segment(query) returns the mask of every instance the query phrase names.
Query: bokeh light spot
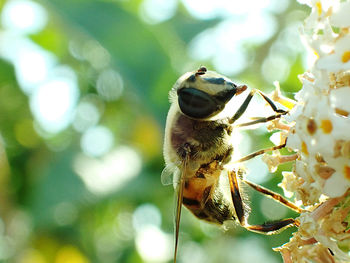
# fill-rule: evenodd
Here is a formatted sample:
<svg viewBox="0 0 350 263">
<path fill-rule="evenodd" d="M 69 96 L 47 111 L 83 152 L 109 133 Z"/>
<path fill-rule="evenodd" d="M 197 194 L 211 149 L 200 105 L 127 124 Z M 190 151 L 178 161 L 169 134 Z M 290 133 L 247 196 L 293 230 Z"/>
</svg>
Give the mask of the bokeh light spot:
<svg viewBox="0 0 350 263">
<path fill-rule="evenodd" d="M 123 82 L 122 78 L 119 73 L 115 71 L 112 69 L 108 69 L 101 72 L 97 80 L 96 88 L 100 96 L 107 101 L 112 101 L 118 99 L 121 95 L 124 87 L 123 86 Z"/>
<path fill-rule="evenodd" d="M 161 223 L 161 215 L 159 209 L 155 206 L 151 204 L 143 204 L 136 209 L 133 215 L 133 226 L 136 231 L 139 231 L 143 228 L 148 225 L 153 225 L 157 227 L 160 227 Z"/>
<path fill-rule="evenodd" d="M 97 126 L 89 128 L 87 131 L 85 131 L 81 139 L 81 146 L 82 150 L 86 155 L 95 157 L 104 155 L 106 153 L 113 147 L 114 142 L 114 138 L 112 132 L 107 128 L 103 126 Z"/>
<path fill-rule="evenodd" d="M 183 263 L 208 263 L 209 261 L 208 256 L 205 251 L 200 244 L 193 242 L 187 242 L 181 247 L 181 251 L 179 251 L 179 255 Z"/>
<path fill-rule="evenodd" d="M 253 13 L 249 12 L 238 20 L 231 17 L 225 19 L 213 28 L 208 29 L 195 36 L 191 42 L 190 42 L 188 50 L 189 56 L 196 60 L 206 60 L 211 59 L 216 69 L 221 73 L 227 75 L 237 74 L 245 69 L 249 64 L 252 59 L 248 54 L 245 47 L 247 43 L 261 44 L 268 40 L 276 31 L 276 22 L 273 16 L 265 12 Z"/>
<path fill-rule="evenodd" d="M 285 81 L 288 76 L 290 68 L 289 62 L 284 56 L 274 55 L 269 55 L 264 61 L 262 67 L 262 74 L 266 80 L 270 83 L 277 80 L 277 81 L 281 82 Z"/>
<path fill-rule="evenodd" d="M 166 234 L 158 228 L 154 226 L 148 225 L 138 232 L 135 241 L 137 250 L 141 257 L 147 262 L 166 262 L 172 258 L 172 235 Z"/>
<path fill-rule="evenodd" d="M 175 0 L 144 0 L 140 6 L 140 15 L 143 20 L 148 23 L 153 24 L 159 23 L 165 21 L 169 19 L 175 14 L 177 6 L 177 1 Z"/>
<path fill-rule="evenodd" d="M 36 89 L 33 95 L 30 99 L 30 105 L 33 113 L 42 128 L 47 131 L 53 133 L 59 132 L 67 127 L 72 120 L 72 116 L 78 96 L 78 88 L 75 79 L 60 77 L 56 77 L 47 82 Z"/>
<path fill-rule="evenodd" d="M 140 173 L 142 164 L 141 158 L 137 152 L 130 147 L 126 146 L 119 146 L 119 147 L 107 154 L 101 159 L 97 159 L 82 155 L 78 155 L 74 163 L 74 168 L 77 173 L 91 192 L 97 194 L 107 194 L 117 190 L 134 177 Z"/>
<path fill-rule="evenodd" d="M 207 0 L 182 0 L 183 3 L 192 16 L 201 19 L 211 19 L 220 16 L 227 17 L 235 15 L 243 15 L 248 13 L 255 14 L 262 11 L 262 10 L 267 11 L 279 12 L 285 9 L 288 5 L 288 1 L 283 1 L 259 0 L 248 0 L 244 1 L 234 0 L 219 0 L 215 1 Z"/>
<path fill-rule="evenodd" d="M 46 24 L 47 20 L 47 14 L 45 9 L 37 3 L 29 0 L 14 0 L 10 1 L 7 1 L 6 5 L 3 7 L 1 20 L 4 27 L 11 30 L 16 31 L 27 34 L 32 33 L 36 33 L 40 31 Z"/>
<path fill-rule="evenodd" d="M 107 50 L 103 47 L 102 48 L 101 44 L 96 41 L 92 40 L 89 40 L 84 43 L 82 50 L 83 57 L 96 69 L 102 69 L 106 67 L 107 67 L 110 62 L 110 55 Z"/>
<path fill-rule="evenodd" d="M 17 77 L 22 89 L 27 93 L 31 93 L 35 90 L 37 86 L 44 82 L 47 78 L 49 74 L 49 70 L 53 68 L 55 61 L 54 57 L 49 53 L 42 50 L 25 41 L 22 43 L 24 44 L 18 52 L 15 51 L 17 54 L 13 57 L 15 65 L 16 73 Z M 11 48 L 9 48 L 8 52 L 12 52 Z"/>
<path fill-rule="evenodd" d="M 76 130 L 80 132 L 82 132 L 98 123 L 100 117 L 100 113 L 97 108 L 93 103 L 86 101 L 81 101 L 78 105 L 75 114 L 73 125 Z"/>
</svg>

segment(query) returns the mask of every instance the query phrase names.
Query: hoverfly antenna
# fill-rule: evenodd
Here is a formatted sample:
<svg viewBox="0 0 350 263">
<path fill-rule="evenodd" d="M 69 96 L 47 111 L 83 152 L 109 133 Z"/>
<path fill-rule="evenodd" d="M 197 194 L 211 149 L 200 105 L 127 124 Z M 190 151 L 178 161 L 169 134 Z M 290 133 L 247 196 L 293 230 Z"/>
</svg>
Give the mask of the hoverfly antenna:
<svg viewBox="0 0 350 263">
<path fill-rule="evenodd" d="M 196 76 L 199 75 L 203 75 L 207 72 L 207 68 L 205 66 L 201 66 L 197 71 L 195 74 Z"/>
<path fill-rule="evenodd" d="M 249 87 L 245 85 L 241 85 L 237 87 L 236 91 L 236 95 L 238 95 L 243 92 Z"/>
</svg>

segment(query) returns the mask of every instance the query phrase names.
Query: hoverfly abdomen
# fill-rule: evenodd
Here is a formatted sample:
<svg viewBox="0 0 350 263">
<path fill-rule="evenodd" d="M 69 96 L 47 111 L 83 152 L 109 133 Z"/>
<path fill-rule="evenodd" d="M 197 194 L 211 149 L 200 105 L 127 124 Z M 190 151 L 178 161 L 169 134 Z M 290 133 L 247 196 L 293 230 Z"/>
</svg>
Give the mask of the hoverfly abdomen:
<svg viewBox="0 0 350 263">
<path fill-rule="evenodd" d="M 199 179 L 194 179 L 194 178 L 187 181 L 191 183 L 186 183 L 184 191 L 183 204 L 186 207 L 197 217 L 201 219 L 212 223 L 221 224 L 228 220 L 233 220 L 234 218 L 232 205 L 230 205 L 229 201 L 225 200 L 221 192 L 216 192 L 214 195 L 215 185 L 207 186 L 204 190 L 193 187 L 197 182 L 195 181 Z M 198 198 L 194 198 L 192 194 L 196 192 L 196 190 L 200 190 L 196 196 Z M 206 179 L 202 179 L 203 181 Z"/>
<path fill-rule="evenodd" d="M 185 179 L 185 182 L 183 196 L 183 203 L 193 214 L 199 218 L 212 223 L 221 224 L 225 221 L 234 219 L 234 214 L 233 206 L 231 205 L 229 200 L 225 199 L 221 190 L 218 186 L 218 180 L 222 171 L 222 164 L 216 160 L 208 164 L 203 165 L 196 171 L 195 176 Z"/>
</svg>

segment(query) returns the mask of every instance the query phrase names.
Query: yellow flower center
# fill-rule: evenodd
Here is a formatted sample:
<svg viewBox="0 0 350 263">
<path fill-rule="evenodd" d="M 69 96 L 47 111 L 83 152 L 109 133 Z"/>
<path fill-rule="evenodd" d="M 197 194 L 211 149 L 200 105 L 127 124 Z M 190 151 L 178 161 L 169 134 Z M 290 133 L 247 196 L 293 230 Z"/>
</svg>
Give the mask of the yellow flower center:
<svg viewBox="0 0 350 263">
<path fill-rule="evenodd" d="M 342 56 L 342 62 L 344 63 L 348 63 L 346 62 L 350 61 L 350 51 L 345 51 Z"/>
<path fill-rule="evenodd" d="M 320 128 L 322 129 L 324 133 L 328 134 L 332 132 L 333 126 L 331 121 L 326 119 L 327 120 L 322 120 L 321 123 Z"/>
</svg>

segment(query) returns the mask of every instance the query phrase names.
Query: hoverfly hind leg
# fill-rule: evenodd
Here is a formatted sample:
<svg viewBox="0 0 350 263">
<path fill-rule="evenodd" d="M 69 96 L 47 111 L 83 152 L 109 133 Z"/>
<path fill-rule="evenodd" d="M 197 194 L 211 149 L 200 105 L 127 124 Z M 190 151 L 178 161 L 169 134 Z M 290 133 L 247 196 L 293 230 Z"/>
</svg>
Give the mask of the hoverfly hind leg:
<svg viewBox="0 0 350 263">
<path fill-rule="evenodd" d="M 251 231 L 265 234 L 269 235 L 278 233 L 286 228 L 293 226 L 297 226 L 299 225 L 297 221 L 296 220 L 292 218 L 287 218 L 289 219 L 284 219 L 273 222 L 261 224 L 259 225 L 249 225 L 243 226 L 247 229 Z"/>
<path fill-rule="evenodd" d="M 240 194 L 238 181 L 235 171 L 230 171 L 232 172 L 228 172 L 232 200 L 238 221 L 239 221 L 240 225 L 250 231 L 266 234 L 268 235 L 277 233 L 279 231 L 292 226 L 297 226 L 300 224 L 294 219 L 290 218 L 277 221 L 269 223 L 254 225 L 250 225 L 247 221 L 247 213 Z"/>
<path fill-rule="evenodd" d="M 238 181 L 236 174 L 233 170 L 228 172 L 230 187 L 232 200 L 237 218 L 239 222 L 242 226 L 246 224 L 246 215 L 247 213 L 244 207 L 244 204 L 239 190 Z"/>
</svg>

